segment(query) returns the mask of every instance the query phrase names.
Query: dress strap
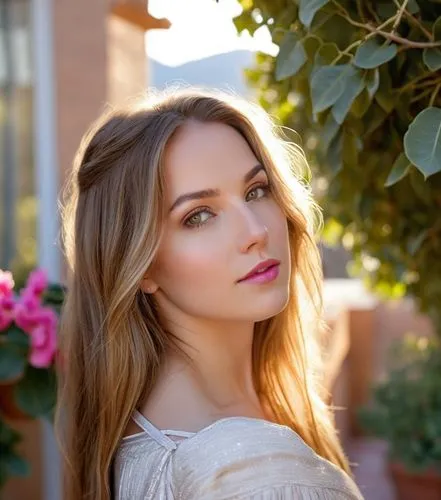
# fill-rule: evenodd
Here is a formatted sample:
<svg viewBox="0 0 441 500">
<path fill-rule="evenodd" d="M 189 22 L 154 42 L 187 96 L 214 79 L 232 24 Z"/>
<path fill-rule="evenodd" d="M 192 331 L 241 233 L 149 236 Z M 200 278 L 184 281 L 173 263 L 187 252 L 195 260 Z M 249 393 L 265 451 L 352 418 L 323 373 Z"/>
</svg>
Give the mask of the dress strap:
<svg viewBox="0 0 441 500">
<path fill-rule="evenodd" d="M 151 423 L 148 419 L 137 410 L 135 409 L 132 415 L 132 418 L 137 424 L 140 427 L 152 438 L 159 444 L 170 450 L 173 450 L 177 448 L 177 444 L 173 440 L 168 437 Z"/>
</svg>

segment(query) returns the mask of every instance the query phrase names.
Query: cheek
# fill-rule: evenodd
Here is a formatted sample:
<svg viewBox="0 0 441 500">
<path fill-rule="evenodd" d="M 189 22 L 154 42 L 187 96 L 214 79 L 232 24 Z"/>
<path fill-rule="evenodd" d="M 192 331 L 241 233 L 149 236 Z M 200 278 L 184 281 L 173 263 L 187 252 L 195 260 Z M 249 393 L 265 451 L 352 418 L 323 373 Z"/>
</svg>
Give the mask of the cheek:
<svg viewBox="0 0 441 500">
<path fill-rule="evenodd" d="M 286 217 L 278 205 L 274 204 L 271 211 L 269 215 L 268 226 L 271 230 L 271 234 L 278 244 L 288 244 L 289 240 L 288 233 L 288 225 Z"/>
<path fill-rule="evenodd" d="M 221 277 L 225 270 L 225 264 L 222 260 L 226 255 L 221 242 L 214 238 L 210 238 L 194 229 L 195 234 L 181 233 L 165 240 L 158 253 L 156 272 L 158 284 L 166 291 L 177 291 L 182 290 L 188 293 L 190 289 L 194 291 L 198 289 L 206 290 L 211 287 L 216 286 L 217 277 Z"/>
</svg>

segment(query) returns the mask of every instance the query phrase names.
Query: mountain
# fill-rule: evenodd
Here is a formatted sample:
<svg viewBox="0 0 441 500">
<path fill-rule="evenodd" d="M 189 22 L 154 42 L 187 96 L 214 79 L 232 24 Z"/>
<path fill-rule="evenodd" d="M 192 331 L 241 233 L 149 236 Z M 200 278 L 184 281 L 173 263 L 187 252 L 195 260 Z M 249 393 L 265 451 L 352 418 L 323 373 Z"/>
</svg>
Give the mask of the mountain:
<svg viewBox="0 0 441 500">
<path fill-rule="evenodd" d="M 187 84 L 213 88 L 226 89 L 231 90 L 242 96 L 250 96 L 251 92 L 247 87 L 244 75 L 244 69 L 253 65 L 254 57 L 254 53 L 250 51 L 240 50 L 216 55 L 193 61 L 174 67 L 164 65 L 150 58 L 149 60 L 148 77 L 149 85 L 159 89 L 176 84 Z"/>
</svg>

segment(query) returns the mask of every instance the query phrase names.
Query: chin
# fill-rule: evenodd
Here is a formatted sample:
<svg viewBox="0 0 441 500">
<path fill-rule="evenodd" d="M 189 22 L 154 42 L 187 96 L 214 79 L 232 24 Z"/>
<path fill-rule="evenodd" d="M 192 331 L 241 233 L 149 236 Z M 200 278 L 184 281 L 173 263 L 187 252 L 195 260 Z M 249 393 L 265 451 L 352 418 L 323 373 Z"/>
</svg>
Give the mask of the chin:
<svg viewBox="0 0 441 500">
<path fill-rule="evenodd" d="M 275 290 L 268 294 L 262 294 L 261 300 L 255 299 L 251 305 L 252 312 L 250 311 L 254 321 L 263 321 L 275 316 L 285 309 L 289 301 L 289 295 L 288 291 L 279 289 L 280 290 Z"/>
</svg>

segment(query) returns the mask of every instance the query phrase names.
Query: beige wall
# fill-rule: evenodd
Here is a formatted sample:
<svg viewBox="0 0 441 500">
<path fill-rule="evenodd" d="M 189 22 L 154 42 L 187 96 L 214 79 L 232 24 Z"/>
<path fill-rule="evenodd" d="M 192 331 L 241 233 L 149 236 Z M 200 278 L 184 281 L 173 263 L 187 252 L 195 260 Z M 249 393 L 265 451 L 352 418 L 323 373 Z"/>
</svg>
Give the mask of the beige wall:
<svg viewBox="0 0 441 500">
<path fill-rule="evenodd" d="M 108 38 L 108 58 L 107 77 L 108 81 L 107 94 L 107 98 L 110 103 L 117 105 L 123 103 L 129 98 L 141 94 L 146 88 L 146 79 L 145 42 L 145 35 L 144 31 L 113 15 L 109 17 L 107 36 Z"/>
</svg>

